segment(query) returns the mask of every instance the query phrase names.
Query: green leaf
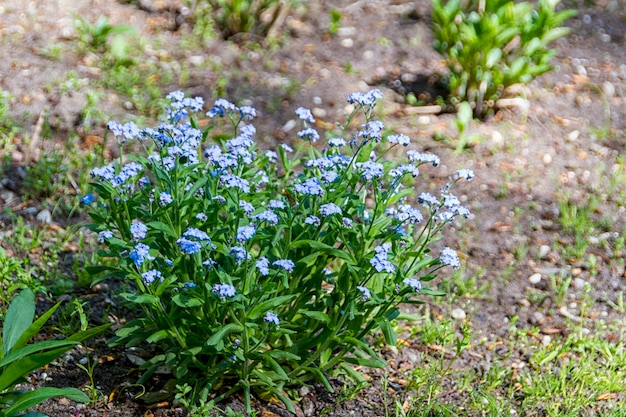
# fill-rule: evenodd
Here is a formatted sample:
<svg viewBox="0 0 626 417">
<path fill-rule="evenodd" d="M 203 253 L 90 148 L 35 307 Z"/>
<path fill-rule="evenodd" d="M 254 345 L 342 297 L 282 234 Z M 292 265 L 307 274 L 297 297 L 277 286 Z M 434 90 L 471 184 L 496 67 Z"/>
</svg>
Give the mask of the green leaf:
<svg viewBox="0 0 626 417">
<path fill-rule="evenodd" d="M 179 293 L 172 297 L 172 301 L 181 307 L 185 308 L 198 307 L 204 304 L 202 299 L 194 297 L 191 297 L 187 294 L 183 293 Z"/>
<path fill-rule="evenodd" d="M 389 321 L 385 319 L 380 319 L 382 320 L 378 320 L 378 325 L 382 332 L 385 338 L 386 345 L 395 345 L 397 341 L 397 335 L 393 329 Z"/>
<path fill-rule="evenodd" d="M 276 359 L 284 361 L 298 361 L 302 358 L 301 357 L 295 354 L 281 350 L 273 349 L 272 350 L 266 351 L 265 354 L 270 356 Z"/>
<path fill-rule="evenodd" d="M 170 226 L 165 223 L 158 221 L 153 221 L 146 224 L 148 227 L 162 232 L 169 236 L 174 238 L 178 238 L 177 234 L 174 231 Z"/>
<path fill-rule="evenodd" d="M 29 328 L 33 321 L 35 310 L 34 293 L 29 289 L 24 289 L 16 296 L 10 304 L 5 316 L 3 331 L 3 347 L 5 355 L 9 353 L 21 337 L 24 332 Z"/>
<path fill-rule="evenodd" d="M 171 332 L 169 330 L 163 329 L 158 331 L 146 339 L 147 344 L 148 343 L 156 343 L 171 336 Z"/>
<path fill-rule="evenodd" d="M 486 67 L 489 68 L 493 67 L 500 60 L 502 56 L 502 50 L 499 48 L 492 48 L 488 53 L 486 59 Z"/>
<path fill-rule="evenodd" d="M 155 305 L 159 303 L 159 298 L 153 295 L 149 294 L 139 294 L 123 293 L 119 294 L 126 300 L 138 304 L 151 304 Z"/>
<path fill-rule="evenodd" d="M 256 319 L 268 311 L 276 307 L 284 304 L 290 301 L 298 295 L 296 294 L 290 294 L 292 295 L 279 296 L 262 302 L 257 305 L 248 313 L 247 318 L 252 320 Z"/>
<path fill-rule="evenodd" d="M 14 349 L 0 361 L 0 369 L 10 364 L 34 353 L 38 352 L 67 346 L 68 349 L 78 344 L 76 341 L 58 340 L 48 340 L 26 346 L 26 347 L 19 349 Z"/>
<path fill-rule="evenodd" d="M 306 316 L 318 321 L 321 321 L 327 324 L 331 321 L 327 314 L 324 313 L 320 311 L 304 311 L 300 313 L 305 316 Z"/>
<path fill-rule="evenodd" d="M 23 394 L 12 404 L 2 411 L 4 416 L 12 416 L 18 413 L 36 405 L 50 398 L 57 397 L 65 397 L 73 401 L 84 403 L 89 402 L 89 398 L 82 392 L 74 388 L 62 388 L 44 387 Z"/>
<path fill-rule="evenodd" d="M 233 323 L 229 323 L 211 336 L 206 343 L 209 346 L 215 346 L 216 350 L 220 351 L 224 348 L 224 344 L 223 339 L 229 334 L 237 332 L 240 332 L 244 329 L 240 325 Z"/>
<path fill-rule="evenodd" d="M 14 348 L 19 348 L 25 345 L 32 337 L 38 333 L 43 326 L 57 309 L 60 306 L 61 302 L 58 302 L 36 320 L 25 330 L 17 341 L 14 345 Z"/>
<path fill-rule="evenodd" d="M 300 240 L 292 243 L 292 247 L 298 248 L 300 247 L 307 246 L 315 250 L 319 250 L 323 252 L 333 256 L 336 258 L 343 259 L 351 263 L 356 264 L 357 262 L 346 252 L 333 247 L 322 242 L 311 240 Z"/>
</svg>

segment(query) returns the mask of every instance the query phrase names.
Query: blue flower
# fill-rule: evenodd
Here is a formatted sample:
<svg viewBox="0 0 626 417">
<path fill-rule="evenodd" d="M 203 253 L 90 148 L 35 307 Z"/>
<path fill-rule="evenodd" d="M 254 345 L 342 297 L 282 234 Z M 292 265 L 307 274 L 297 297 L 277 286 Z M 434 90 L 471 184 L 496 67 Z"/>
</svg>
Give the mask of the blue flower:
<svg viewBox="0 0 626 417">
<path fill-rule="evenodd" d="M 397 209 L 395 208 L 387 208 L 385 211 L 386 214 L 393 216 L 398 222 L 403 223 L 407 221 L 410 223 L 420 223 L 423 219 L 421 212 L 417 209 L 408 204 L 400 204 Z"/>
<path fill-rule="evenodd" d="M 353 225 L 353 221 L 349 218 L 343 217 L 342 220 L 342 227 L 347 229 L 351 229 Z"/>
<path fill-rule="evenodd" d="M 340 137 L 334 137 L 328 140 L 328 145 L 332 147 L 341 147 L 346 145 L 346 140 Z"/>
<path fill-rule="evenodd" d="M 201 241 L 210 241 L 210 237 L 207 234 L 207 233 L 196 228 L 188 228 L 183 234 L 183 236 L 189 239 L 193 239 Z"/>
<path fill-rule="evenodd" d="M 87 206 L 92 204 L 95 200 L 95 195 L 91 193 L 87 193 L 89 194 L 85 194 L 80 200 L 80 205 Z"/>
<path fill-rule="evenodd" d="M 356 288 L 362 293 L 361 297 L 361 301 L 365 302 L 366 301 L 371 298 L 371 294 L 368 288 L 367 288 L 363 286 L 357 286 Z"/>
<path fill-rule="evenodd" d="M 283 201 L 279 200 L 270 200 L 269 205 L 270 208 L 273 209 L 285 209 L 286 207 L 285 203 Z"/>
<path fill-rule="evenodd" d="M 234 297 L 236 293 L 235 287 L 229 284 L 215 284 L 212 289 L 213 293 L 218 295 L 223 301 L 227 298 Z"/>
<path fill-rule="evenodd" d="M 243 243 L 253 237 L 256 231 L 256 228 L 254 224 L 249 224 L 251 225 L 242 226 L 238 228 L 236 235 L 236 240 L 241 243 Z"/>
<path fill-rule="evenodd" d="M 311 128 L 307 128 L 298 132 L 297 135 L 301 139 L 310 141 L 310 142 L 314 143 L 318 141 L 320 137 L 318 132 L 315 129 Z"/>
<path fill-rule="evenodd" d="M 424 192 L 420 194 L 418 198 L 418 202 L 428 208 L 434 208 L 438 207 L 440 203 L 438 199 L 436 197 L 429 193 Z"/>
<path fill-rule="evenodd" d="M 294 191 L 299 194 L 308 195 L 315 195 L 320 197 L 324 195 L 324 191 L 320 185 L 318 178 L 309 178 L 302 183 L 294 184 Z"/>
<path fill-rule="evenodd" d="M 165 192 L 161 192 L 159 196 L 160 205 L 163 206 L 165 206 L 172 203 L 173 202 L 173 198 L 168 190 Z"/>
<path fill-rule="evenodd" d="M 397 134 L 393 135 L 390 135 L 387 139 L 388 142 L 392 144 L 399 144 L 403 146 L 408 146 L 410 143 L 410 137 L 406 135 L 402 134 Z"/>
<path fill-rule="evenodd" d="M 402 281 L 407 285 L 410 286 L 414 291 L 418 293 L 420 292 L 422 288 L 422 284 L 421 283 L 418 279 L 414 278 L 407 278 Z"/>
<path fill-rule="evenodd" d="M 141 267 L 146 260 L 150 261 L 156 259 L 148 253 L 151 251 L 149 246 L 142 243 L 138 243 L 135 247 L 130 253 L 129 256 L 136 266 Z"/>
<path fill-rule="evenodd" d="M 239 263 L 240 263 L 245 260 L 250 259 L 250 256 L 246 250 L 246 249 L 240 246 L 235 246 L 230 248 L 230 255 Z"/>
<path fill-rule="evenodd" d="M 145 238 L 148 230 L 148 227 L 142 222 L 140 221 L 136 221 L 131 224 L 130 229 L 131 234 L 134 241 L 137 241 Z"/>
<path fill-rule="evenodd" d="M 269 261 L 266 257 L 262 257 L 257 260 L 257 261 L 255 265 L 259 270 L 259 271 L 263 276 L 267 276 L 269 273 Z"/>
<path fill-rule="evenodd" d="M 384 175 L 384 166 L 380 163 L 375 162 L 371 161 L 364 162 L 359 162 L 354 165 L 361 171 L 361 175 L 365 180 L 370 181 L 373 179 L 380 178 Z"/>
<path fill-rule="evenodd" d="M 248 106 L 243 106 L 239 108 L 239 110 L 241 117 L 248 120 L 252 120 L 256 116 L 256 112 L 255 108 Z"/>
<path fill-rule="evenodd" d="M 293 148 L 287 144 L 280 144 L 281 148 L 286 152 L 290 153 L 294 152 Z"/>
<path fill-rule="evenodd" d="M 207 220 L 208 218 L 208 216 L 203 212 L 199 212 L 201 213 L 196 214 L 195 218 L 203 222 Z"/>
<path fill-rule="evenodd" d="M 363 106 L 374 106 L 377 100 L 383 96 L 381 91 L 377 89 L 373 89 L 367 93 L 354 92 L 349 95 L 347 100 L 349 104 L 355 104 Z"/>
<path fill-rule="evenodd" d="M 341 215 L 342 211 L 340 207 L 339 207 L 333 203 L 329 203 L 327 204 L 321 205 L 319 210 L 321 215 L 325 217 L 335 214 L 337 214 Z"/>
<path fill-rule="evenodd" d="M 414 150 L 410 150 L 406 152 L 410 162 L 415 163 L 429 163 L 436 167 L 440 164 L 440 160 L 438 156 L 433 154 L 425 153 L 421 153 Z"/>
<path fill-rule="evenodd" d="M 271 264 L 280 268 L 288 272 L 292 272 L 295 266 L 294 262 L 290 260 L 278 260 L 274 262 Z"/>
<path fill-rule="evenodd" d="M 193 254 L 198 252 L 203 248 L 200 242 L 190 240 L 184 237 L 180 237 L 176 242 L 180 249 L 184 254 Z"/>
<path fill-rule="evenodd" d="M 276 152 L 269 150 L 268 150 L 264 152 L 265 157 L 267 157 L 270 163 L 274 164 L 276 163 L 278 159 L 278 155 Z"/>
<path fill-rule="evenodd" d="M 241 200 L 239 203 L 240 208 L 248 215 L 250 215 L 255 209 L 253 205 L 247 201 Z"/>
<path fill-rule="evenodd" d="M 395 267 L 392 263 L 387 260 L 388 256 L 388 252 L 391 248 L 391 243 L 388 242 L 378 246 L 374 249 L 376 253 L 375 254 L 370 261 L 371 265 L 375 268 L 377 272 L 395 273 Z"/>
<path fill-rule="evenodd" d="M 156 280 L 154 279 L 162 279 L 162 275 L 161 272 L 155 269 L 152 269 L 142 274 L 141 276 L 145 284 L 149 285 L 150 284 Z"/>
<path fill-rule="evenodd" d="M 98 233 L 98 242 L 102 243 L 107 240 L 113 237 L 114 235 L 112 231 L 108 230 L 105 230 Z"/>
<path fill-rule="evenodd" d="M 307 216 L 309 217 L 305 218 L 305 223 L 310 225 L 314 225 L 318 226 L 320 224 L 320 220 L 318 217 L 314 216 Z"/>
<path fill-rule="evenodd" d="M 390 170 L 389 174 L 392 178 L 396 178 L 401 176 L 405 174 L 406 173 L 410 173 L 414 179 L 415 178 L 419 175 L 419 169 L 417 166 L 409 164 L 402 164 L 397 167 L 397 168 Z"/>
<path fill-rule="evenodd" d="M 448 247 L 444 247 L 442 251 L 439 258 L 442 264 L 453 267 L 453 269 L 460 269 L 460 261 L 456 251 Z"/>
<path fill-rule="evenodd" d="M 278 329 L 280 326 L 280 321 L 278 317 L 275 313 L 271 312 L 267 312 L 265 316 L 264 317 L 264 321 L 269 323 L 273 323 Z"/>
<path fill-rule="evenodd" d="M 279 217 L 271 210 L 266 210 L 262 212 L 253 217 L 254 220 L 259 221 L 264 221 L 268 223 L 270 225 L 274 225 L 278 224 L 279 220 Z"/>
<path fill-rule="evenodd" d="M 453 179 L 456 180 L 463 178 L 467 180 L 467 181 L 471 181 L 474 177 L 474 173 L 472 170 L 468 169 L 460 169 L 462 170 L 457 170 L 454 174 Z"/>
<path fill-rule="evenodd" d="M 309 109 L 307 109 L 303 107 L 300 107 L 295 110 L 295 114 L 297 115 L 299 119 L 305 122 L 311 123 L 315 123 L 315 120 L 312 115 Z"/>
<path fill-rule="evenodd" d="M 235 175 L 229 173 L 225 173 L 220 176 L 220 183 L 228 188 L 237 188 L 241 191 L 246 194 L 250 192 L 250 187 L 248 181 Z"/>
</svg>

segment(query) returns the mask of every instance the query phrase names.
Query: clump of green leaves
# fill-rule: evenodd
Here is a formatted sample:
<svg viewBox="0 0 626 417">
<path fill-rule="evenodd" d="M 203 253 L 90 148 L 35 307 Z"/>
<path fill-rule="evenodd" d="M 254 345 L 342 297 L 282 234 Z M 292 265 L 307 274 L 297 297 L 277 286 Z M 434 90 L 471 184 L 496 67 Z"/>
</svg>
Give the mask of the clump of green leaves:
<svg viewBox="0 0 626 417">
<path fill-rule="evenodd" d="M 111 48 L 115 49 L 120 47 L 115 45 L 121 42 L 119 36 L 135 33 L 134 27 L 123 25 L 112 25 L 107 17 L 102 16 L 94 23 L 90 22 L 82 16 L 77 16 L 74 25 L 76 29 L 79 43 L 84 51 L 90 51 L 96 53 L 103 53 Z M 109 39 L 113 36 L 113 40 Z"/>
<path fill-rule="evenodd" d="M 272 29 L 279 26 L 293 4 L 295 0 L 206 0 L 212 8 L 214 12 L 214 19 L 216 27 L 222 34 L 225 39 L 231 38 L 232 36 L 245 33 L 264 38 L 269 34 Z"/>
<path fill-rule="evenodd" d="M 47 340 L 27 345 L 28 341 L 37 334 L 59 306 L 60 302 L 55 305 L 34 322 L 35 307 L 34 294 L 28 289 L 24 289 L 12 301 L 7 311 L 3 324 L 0 354 L 0 417 L 32 416 L 46 416 L 41 413 L 21 413 L 49 398 L 62 396 L 78 402 L 88 402 L 88 398 L 84 393 L 75 388 L 62 388 L 44 387 L 29 391 L 14 390 L 16 385 L 26 381 L 26 377 L 33 371 L 46 365 L 56 359 L 68 350 L 87 339 L 101 333 L 108 328 L 110 324 L 79 332 L 64 340 Z"/>
<path fill-rule="evenodd" d="M 569 33 L 569 29 L 561 26 L 564 21 L 576 13 L 572 10 L 556 11 L 556 7 L 560 0 L 539 0 L 537 10 L 531 2 L 517 2 L 513 0 L 470 0 L 466 3 L 459 0 L 433 0 L 433 23 L 436 40 L 434 48 L 445 57 L 450 73 L 450 89 L 453 105 L 466 100 L 470 103 L 477 117 L 484 117 L 493 107 L 496 100 L 501 97 L 508 86 L 520 83 L 526 84 L 537 76 L 553 69 L 549 62 L 556 52 L 547 45 Z"/>
<path fill-rule="evenodd" d="M 332 392 L 328 374 L 341 374 L 358 384 L 364 381 L 356 367 L 382 367 L 386 363 L 367 342 L 366 336 L 380 329 L 389 345 L 397 341 L 391 322 L 400 315 L 399 303 L 422 303 L 416 296 L 444 294 L 426 287 L 443 266 L 460 267 L 460 261 L 454 249 L 444 248 L 436 255 L 429 248 L 449 223 L 470 213 L 450 191 L 455 182 L 473 178 L 471 170 L 458 170 L 437 196 L 424 192 L 416 196 L 415 179 L 426 165 L 439 166 L 439 157 L 409 149 L 410 137 L 401 134 L 387 135 L 384 124 L 373 116 L 381 91 L 374 90 L 366 94 L 352 93 L 347 101 L 355 107 L 342 128 L 335 129 L 322 152 L 313 143 L 321 139 L 310 111 L 301 107 L 295 111 L 304 126 L 297 134 L 303 141 L 297 151 L 285 144 L 261 153 L 255 144 L 254 109 L 218 99 L 207 114 L 212 119 L 207 128 L 201 130 L 192 114 L 204 108 L 202 98 L 187 99 L 181 91 L 168 94 L 167 120 L 156 129 L 140 129 L 133 123 L 108 125 L 122 146 L 135 139 L 145 151 L 131 156 L 122 149 L 120 160 L 91 171 L 96 195 L 86 194 L 81 202 L 93 208 L 91 228 L 106 247 L 100 254 L 116 261 L 116 266 L 95 266 L 92 270 L 128 280 L 134 287 L 120 295 L 143 312 L 117 332 L 111 344 L 131 346 L 153 343 L 162 351 L 144 363 L 141 384 L 158 370 L 169 370 L 177 381 L 193 381 L 188 401 L 210 405 L 240 390 L 250 411 L 252 393 L 278 398 L 292 410 L 288 388 L 316 380 Z M 363 124 L 356 133 L 352 128 L 358 120 Z"/>
</svg>

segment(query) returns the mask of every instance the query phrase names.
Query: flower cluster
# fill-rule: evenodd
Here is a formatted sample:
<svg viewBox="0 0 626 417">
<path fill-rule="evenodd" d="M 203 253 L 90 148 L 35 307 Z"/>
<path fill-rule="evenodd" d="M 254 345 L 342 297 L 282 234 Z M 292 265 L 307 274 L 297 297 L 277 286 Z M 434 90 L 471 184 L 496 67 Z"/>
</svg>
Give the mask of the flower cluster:
<svg viewBox="0 0 626 417">
<path fill-rule="evenodd" d="M 299 107 L 294 114 L 303 126 L 296 134 L 302 141 L 300 146 L 279 145 L 273 150 L 258 151 L 255 139 L 256 131 L 252 123 L 257 114 L 251 106 L 238 106 L 224 99 L 216 100 L 206 114 L 211 126 L 202 131 L 193 115 L 204 108 L 202 99 L 189 99 L 179 92 L 169 94 L 165 121 L 155 128 L 139 129 L 135 124 L 108 124 L 120 144 L 137 139 L 152 153 L 93 169 L 91 174 L 97 194 L 84 195 L 80 203 L 95 210 L 97 240 L 119 259 L 119 276 L 134 278 L 137 294 L 124 294 L 127 300 L 141 304 L 145 315 L 119 332 L 115 342 L 133 345 L 147 340 L 162 343 L 167 354 L 153 358 L 153 365 L 189 372 L 188 377 L 233 378 L 244 391 L 255 385 L 279 393 L 283 388 L 271 385 L 280 367 L 285 375 L 321 378 L 346 354 L 359 350 L 350 361 L 369 365 L 383 361 L 370 349 L 362 350 L 356 343 L 395 313 L 399 304 L 412 297 L 437 293 L 425 285 L 442 266 L 460 267 L 460 261 L 454 249 L 445 247 L 435 259 L 428 245 L 455 219 L 469 216 L 469 211 L 451 191 L 455 182 L 473 179 L 471 170 L 458 170 L 437 194 L 412 192 L 425 165 L 440 166 L 439 157 L 414 150 L 409 135 L 388 133 L 383 123 L 372 116 L 381 91 L 351 94 L 347 100 L 354 110 L 348 117 L 345 128 L 319 135 L 312 112 Z M 191 363 L 180 351 L 196 352 L 204 361 Z M 327 148 L 311 144 L 329 136 Z M 395 147 L 399 155 L 390 160 L 388 149 Z M 385 329 L 385 337 L 392 337 L 393 329 Z M 364 120 L 351 124 L 362 113 Z M 340 352 L 338 359 L 325 359 Z"/>
</svg>

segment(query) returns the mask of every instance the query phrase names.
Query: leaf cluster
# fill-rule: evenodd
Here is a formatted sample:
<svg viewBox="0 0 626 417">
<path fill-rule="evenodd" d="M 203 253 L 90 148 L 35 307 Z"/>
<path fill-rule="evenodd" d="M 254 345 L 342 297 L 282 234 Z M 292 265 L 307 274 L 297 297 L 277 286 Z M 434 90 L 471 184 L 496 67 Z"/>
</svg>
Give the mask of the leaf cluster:
<svg viewBox="0 0 626 417">
<path fill-rule="evenodd" d="M 106 246 L 99 255 L 116 260 L 116 267 L 92 266 L 91 271 L 101 274 L 99 280 L 122 276 L 136 288 L 121 295 L 144 312 L 119 330 L 111 343 L 129 347 L 151 342 L 162 350 L 143 364 L 142 383 L 158 371 L 169 371 L 177 380 L 194 381 L 193 398 L 204 402 L 214 392 L 213 402 L 241 390 L 249 408 L 251 391 L 279 398 L 292 409 L 288 387 L 316 380 L 332 391 L 327 375 L 338 371 L 361 383 L 363 378 L 353 367 L 382 367 L 385 363 L 367 343 L 366 336 L 380 329 L 390 345 L 396 338 L 391 323 L 399 314 L 399 303 L 419 303 L 415 293 L 438 295 L 426 286 L 445 262 L 431 254 L 430 245 L 439 238 L 444 226 L 464 211 L 445 185 L 441 196 L 424 204 L 426 215 L 409 204 L 415 201 L 413 182 L 419 166 L 428 161 L 439 164 L 434 155 L 394 156 L 403 149 L 396 137 L 383 135 L 382 123 L 372 119 L 374 103 L 357 105 L 331 146 L 321 151 L 311 142 L 303 142 L 296 152 L 281 144 L 275 151 L 260 152 L 252 140 L 251 110 L 219 100 L 208 114 L 216 118 L 203 131 L 181 106 L 185 99 L 174 99 L 168 112 L 170 122 L 133 134 L 146 151 L 144 155 L 121 154 L 125 159 L 92 171 L 98 199 L 90 213 L 94 223 L 91 227 Z M 298 136 L 315 138 L 309 113 Z M 365 120 L 361 130 L 350 136 L 349 129 L 363 113 Z"/>
<path fill-rule="evenodd" d="M 555 11 L 560 0 L 539 0 L 537 9 L 531 2 L 519 2 L 512 0 L 470 0 L 466 2 L 459 0 L 433 0 L 433 24 L 436 41 L 434 47 L 446 59 L 450 74 L 450 91 L 454 104 L 464 101 L 471 103 L 476 117 L 484 117 L 493 107 L 496 100 L 502 96 L 507 87 L 519 83 L 526 84 L 536 77 L 553 69 L 549 62 L 556 52 L 548 46 L 554 41 L 568 34 L 570 29 L 561 26 L 565 20 L 576 14 L 574 10 Z"/>
<path fill-rule="evenodd" d="M 87 396 L 79 390 L 74 388 L 62 388 L 44 387 L 29 391 L 14 390 L 16 385 L 26 381 L 26 377 L 32 372 L 48 364 L 76 345 L 91 337 L 98 335 L 108 328 L 109 324 L 76 333 L 64 340 L 49 340 L 28 344 L 29 340 L 38 334 L 43 326 L 60 305 L 60 302 L 55 305 L 33 322 L 35 311 L 35 304 L 33 291 L 24 288 L 13 300 L 9 306 L 3 324 L 0 354 L 0 417 L 26 416 L 30 417 L 45 416 L 41 413 L 32 412 L 23 414 L 24 411 L 50 398 L 61 396 L 80 402 L 88 402 Z"/>
</svg>

